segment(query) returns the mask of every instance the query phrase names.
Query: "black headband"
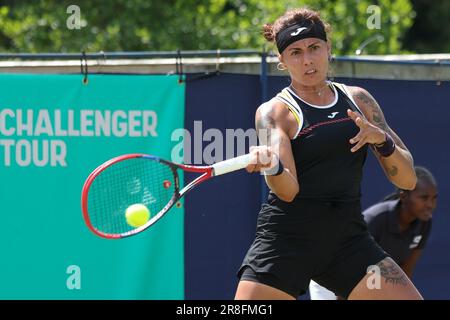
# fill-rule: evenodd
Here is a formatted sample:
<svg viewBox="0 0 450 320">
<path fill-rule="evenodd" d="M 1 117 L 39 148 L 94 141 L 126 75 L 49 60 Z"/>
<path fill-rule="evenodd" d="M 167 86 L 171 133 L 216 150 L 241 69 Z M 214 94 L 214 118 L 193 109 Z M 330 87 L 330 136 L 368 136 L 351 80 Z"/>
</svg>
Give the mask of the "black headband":
<svg viewBox="0 0 450 320">
<path fill-rule="evenodd" d="M 309 21 L 303 21 L 303 22 L 292 25 L 280 31 L 276 36 L 276 43 L 278 50 L 280 54 L 292 43 L 306 38 L 317 38 L 322 40 L 327 41 L 326 33 L 324 27 L 322 23 L 313 23 Z"/>
</svg>

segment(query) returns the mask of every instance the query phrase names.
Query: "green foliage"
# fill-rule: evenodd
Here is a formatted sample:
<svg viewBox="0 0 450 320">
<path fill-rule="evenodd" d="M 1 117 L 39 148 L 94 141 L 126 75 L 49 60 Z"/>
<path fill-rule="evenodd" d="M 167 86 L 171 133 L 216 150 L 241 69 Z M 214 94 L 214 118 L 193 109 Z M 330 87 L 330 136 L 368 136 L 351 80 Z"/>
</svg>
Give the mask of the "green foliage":
<svg viewBox="0 0 450 320">
<path fill-rule="evenodd" d="M 144 51 L 226 49 L 254 48 L 261 49 L 265 42 L 261 34 L 261 28 L 264 23 L 272 22 L 287 9 L 306 5 L 321 12 L 322 17 L 331 24 L 333 30 L 332 37 L 334 54 L 353 54 L 360 44 L 376 34 L 382 34 L 385 38 L 383 43 L 373 42 L 368 44 L 363 53 L 378 54 L 401 53 L 401 39 L 412 23 L 413 11 L 409 0 L 278 0 L 141 0 L 89 1 L 85 0 L 55 1 L 48 0 L 32 1 L 0 1 L 0 51 L 15 52 L 79 52 L 83 50 L 90 52 L 105 51 Z M 67 13 L 67 7 L 73 3 L 80 7 L 83 28 L 70 30 L 65 23 L 72 13 Z M 366 9 L 375 3 L 381 9 L 380 22 L 380 29 L 369 29 L 366 24 L 371 15 Z"/>
<path fill-rule="evenodd" d="M 403 43 L 403 47 L 408 50 L 420 53 L 450 53 L 450 28 L 446 27 L 446 22 L 450 21 L 450 0 L 412 0 L 412 3 L 417 13 L 412 26 L 406 34 Z"/>
</svg>

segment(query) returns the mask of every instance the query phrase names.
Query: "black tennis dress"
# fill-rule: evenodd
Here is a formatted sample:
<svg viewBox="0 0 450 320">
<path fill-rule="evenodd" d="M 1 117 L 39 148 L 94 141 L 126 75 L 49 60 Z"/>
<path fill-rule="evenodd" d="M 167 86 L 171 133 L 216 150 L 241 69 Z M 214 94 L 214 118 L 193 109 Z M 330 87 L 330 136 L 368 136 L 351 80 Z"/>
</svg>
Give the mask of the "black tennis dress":
<svg viewBox="0 0 450 320">
<path fill-rule="evenodd" d="M 345 86 L 341 84 L 329 82 L 330 89 L 334 91 L 335 99 L 329 106 L 317 106 L 306 103 L 290 88 L 283 89 L 276 97 L 285 103 L 297 120 L 299 127 L 295 137 L 291 142 L 300 188 L 300 192 L 292 202 L 281 201 L 274 193 L 269 193 L 267 202 L 263 204 L 258 216 L 256 236 L 238 272 L 239 279 L 254 281 L 275 287 L 295 297 L 305 293 L 311 279 L 346 299 L 353 289 L 366 274 L 368 266 L 376 264 L 388 256 L 376 243 L 369 233 L 361 211 L 360 196 L 360 188 L 363 167 L 367 153 L 367 145 L 352 154 L 349 140 L 359 132 L 359 127 L 347 116 L 347 108 L 361 113 Z"/>
</svg>

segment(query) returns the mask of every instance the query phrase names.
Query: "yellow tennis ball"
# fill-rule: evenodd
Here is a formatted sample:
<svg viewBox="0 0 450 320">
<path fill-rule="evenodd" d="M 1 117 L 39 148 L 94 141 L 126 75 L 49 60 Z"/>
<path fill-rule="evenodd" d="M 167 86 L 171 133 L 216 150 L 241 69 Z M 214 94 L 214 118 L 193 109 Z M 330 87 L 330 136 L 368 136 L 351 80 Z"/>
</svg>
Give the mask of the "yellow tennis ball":
<svg viewBox="0 0 450 320">
<path fill-rule="evenodd" d="M 148 208 L 144 205 L 142 204 L 133 204 L 126 209 L 126 213 L 125 214 L 127 223 L 131 226 L 136 228 L 141 226 L 145 224 L 150 218 L 150 212 Z"/>
</svg>

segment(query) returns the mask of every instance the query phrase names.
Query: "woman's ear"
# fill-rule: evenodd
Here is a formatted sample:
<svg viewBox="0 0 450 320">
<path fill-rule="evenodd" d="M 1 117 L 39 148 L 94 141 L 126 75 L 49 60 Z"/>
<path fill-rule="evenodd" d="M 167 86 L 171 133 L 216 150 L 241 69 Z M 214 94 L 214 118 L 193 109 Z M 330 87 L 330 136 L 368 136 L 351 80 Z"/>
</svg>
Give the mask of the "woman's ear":
<svg viewBox="0 0 450 320">
<path fill-rule="evenodd" d="M 283 60 L 281 54 L 278 54 L 278 58 L 279 62 L 283 63 Z"/>
</svg>

